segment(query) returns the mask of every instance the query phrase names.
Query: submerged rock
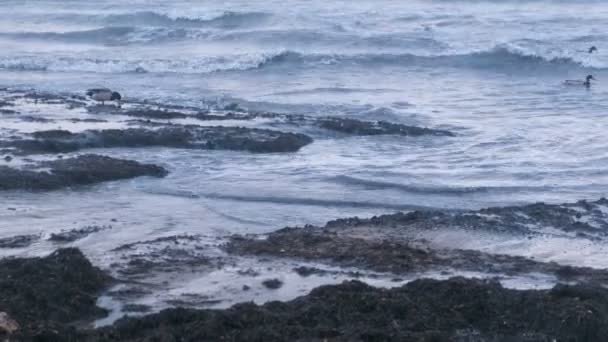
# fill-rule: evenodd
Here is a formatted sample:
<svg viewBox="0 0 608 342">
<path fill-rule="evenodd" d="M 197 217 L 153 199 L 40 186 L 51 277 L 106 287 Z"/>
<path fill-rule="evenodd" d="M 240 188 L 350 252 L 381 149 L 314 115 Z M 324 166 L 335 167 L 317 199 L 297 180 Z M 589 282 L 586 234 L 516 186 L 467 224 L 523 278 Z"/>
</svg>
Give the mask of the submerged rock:
<svg viewBox="0 0 608 342">
<path fill-rule="evenodd" d="M 375 122 L 371 121 L 364 121 L 347 118 L 337 118 L 329 117 L 327 118 L 319 119 L 315 122 L 319 127 L 337 132 L 355 135 L 391 135 L 414 136 L 430 135 L 439 136 L 455 136 L 452 132 L 441 130 L 432 129 L 387 122 L 385 121 L 379 121 Z"/>
<path fill-rule="evenodd" d="M 303 134 L 291 133 L 262 129 L 215 126 L 211 127 L 195 126 L 182 126 L 176 125 L 153 129 L 134 128 L 128 129 L 91 130 L 78 133 L 60 130 L 42 131 L 31 134 L 36 139 L 26 139 L 0 142 L 0 146 L 12 147 L 24 154 L 49 153 L 66 153 L 88 148 L 138 147 L 161 146 L 179 148 L 215 150 L 231 150 L 246 151 L 258 153 L 285 152 L 294 152 L 312 142 L 311 138 Z"/>
<path fill-rule="evenodd" d="M 0 190 L 50 190 L 74 186 L 93 184 L 101 182 L 145 176 L 163 177 L 168 173 L 164 168 L 150 164 L 143 164 L 133 161 L 89 154 L 71 158 L 39 162 L 37 167 L 49 169 L 44 171 L 37 171 L 11 168 L 6 166 L 0 166 Z"/>
<path fill-rule="evenodd" d="M 281 280 L 277 279 L 267 279 L 262 282 L 262 285 L 269 289 L 279 289 L 281 286 L 282 288 L 283 283 Z"/>
<path fill-rule="evenodd" d="M 91 234 L 99 232 L 104 230 L 111 229 L 111 227 L 93 226 L 90 226 L 79 229 L 76 229 L 68 231 L 64 231 L 57 233 L 52 233 L 48 240 L 55 242 L 62 243 L 66 243 L 75 241 L 86 237 Z"/>
<path fill-rule="evenodd" d="M 31 234 L 33 235 L 21 235 L 4 238 L 0 238 L 0 248 L 22 248 L 30 246 L 31 244 L 40 239 L 40 235 Z"/>
</svg>

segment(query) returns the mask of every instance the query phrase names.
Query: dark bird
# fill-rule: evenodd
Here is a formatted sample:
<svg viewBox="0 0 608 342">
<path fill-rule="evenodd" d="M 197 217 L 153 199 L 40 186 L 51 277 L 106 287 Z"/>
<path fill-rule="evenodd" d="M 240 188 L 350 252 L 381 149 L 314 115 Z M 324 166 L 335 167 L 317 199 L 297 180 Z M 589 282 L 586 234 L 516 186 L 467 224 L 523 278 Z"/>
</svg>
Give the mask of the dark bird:
<svg viewBox="0 0 608 342">
<path fill-rule="evenodd" d="M 591 80 L 597 81 L 596 80 L 592 75 L 588 75 L 585 79 L 586 80 L 568 80 L 564 81 L 564 84 L 567 85 L 582 85 L 586 87 L 590 87 L 591 85 Z"/>
<path fill-rule="evenodd" d="M 591 46 L 588 51 L 589 54 L 590 52 L 590 54 L 599 50 L 597 48 L 596 46 Z"/>
<path fill-rule="evenodd" d="M 121 94 L 106 88 L 95 88 L 93 89 L 87 89 L 86 95 L 96 101 L 101 102 L 103 106 L 106 101 L 116 101 L 120 107 L 120 101 L 122 98 Z"/>
</svg>

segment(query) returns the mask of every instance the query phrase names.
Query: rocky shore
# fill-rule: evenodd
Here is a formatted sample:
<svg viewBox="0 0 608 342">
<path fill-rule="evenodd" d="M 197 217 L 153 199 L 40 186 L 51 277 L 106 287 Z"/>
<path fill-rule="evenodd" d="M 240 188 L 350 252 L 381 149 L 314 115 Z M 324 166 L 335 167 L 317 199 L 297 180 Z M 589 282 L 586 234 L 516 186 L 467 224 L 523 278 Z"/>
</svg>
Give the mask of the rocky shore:
<svg viewBox="0 0 608 342">
<path fill-rule="evenodd" d="M 244 341 L 464 341 L 600 341 L 608 332 L 608 291 L 602 286 L 588 284 L 558 285 L 549 290 L 506 290 L 497 281 L 457 278 L 442 281 L 422 279 L 391 289 L 376 288 L 357 281 L 350 281 L 337 285 L 319 287 L 309 294 L 287 302 L 270 302 L 263 305 L 243 303 L 224 310 L 169 309 L 143 317 L 121 319 L 111 326 L 93 329 L 89 323 L 108 312 L 96 306 L 96 298 L 114 282 L 111 277 L 93 266 L 77 249 L 59 249 L 45 258 L 21 259 L 3 259 L 0 264 L 3 276 L 0 280 L 0 333 L 7 341 L 216 341 L 221 340 Z"/>
<path fill-rule="evenodd" d="M 200 237 L 193 235 L 175 236 L 131 243 L 118 247 L 115 252 L 134 253 L 126 267 L 116 265 L 121 271 L 115 277 L 93 266 L 79 250 L 72 248 L 60 249 L 45 258 L 11 258 L 0 260 L 0 269 L 5 276 L 0 279 L 0 331 L 8 341 L 286 341 L 599 341 L 608 333 L 608 272 L 602 269 L 569 266 L 512 255 L 504 255 L 454 248 L 439 248 L 413 235 L 413 231 L 441 229 L 448 226 L 452 229 L 493 230 L 521 234 L 524 227 L 550 223 L 556 229 L 569 233 L 588 233 L 604 219 L 603 208 L 608 202 L 602 199 L 559 205 L 537 204 L 470 211 L 417 211 L 378 216 L 367 219 L 353 218 L 334 220 L 323 226 L 288 227 L 265 235 L 230 236 L 222 248 L 229 254 L 216 260 L 207 256 Z M 350 280 L 340 284 L 320 286 L 309 293 L 289 301 L 258 304 L 248 302 L 237 304 L 225 309 L 194 309 L 176 300 L 173 308 L 142 316 L 150 308 L 135 304 L 126 305 L 122 311 L 138 315 L 123 318 L 107 326 L 94 329 L 91 322 L 110 313 L 97 305 L 101 295 L 129 296 L 146 290 L 138 279 L 147 272 L 186 271 L 198 267 L 225 268 L 236 262 L 231 256 L 278 260 L 289 259 L 302 264 L 292 270 L 304 281 L 310 276 L 331 277 L 333 271 L 307 266 L 312 262 L 348 270 L 367 270 L 391 276 L 398 282 L 405 278 L 413 280 L 390 288 L 370 286 L 359 280 L 358 271 L 351 271 Z M 549 288 L 512 290 L 501 283 L 503 277 L 525 277 L 532 274 L 543 275 L 554 282 Z M 58 243 L 71 242 L 106 229 L 101 227 L 55 233 L 48 239 Z M 267 279 L 262 283 L 271 292 L 285 286 L 280 279 Z M 20 245 L 30 242 L 26 237 L 4 242 Z M 445 275 L 444 280 L 426 279 L 423 274 Z M 471 272 L 482 277 L 451 277 L 450 274 L 464 274 Z M 115 289 L 122 283 L 138 284 L 136 288 Z M 194 246 L 188 252 L 179 246 Z"/>
<path fill-rule="evenodd" d="M 517 236 L 523 241 L 553 237 L 592 243 L 605 240 L 608 226 L 608 199 L 560 204 L 541 203 L 474 210 L 419 210 L 363 218 L 355 217 L 334 220 L 317 226 L 289 227 L 265 234 L 233 234 L 228 230 L 208 235 L 198 232 L 168 230 L 149 237 L 135 234 L 95 255 L 87 248 L 92 240 L 102 240 L 120 228 L 130 231 L 146 225 L 110 216 L 104 221 L 72 226 L 57 225 L 47 230 L 12 231 L 14 235 L 0 237 L 0 251 L 12 256 L 31 249 L 48 256 L 32 258 L 8 257 L 0 260 L 0 338 L 10 341 L 460 341 L 602 341 L 608 326 L 608 270 L 541 259 L 508 251 L 504 253 L 432 240 L 437 235 L 458 232 L 467 237 L 492 234 L 499 238 Z M 0 190 L 26 193 L 67 189 L 140 177 L 165 177 L 176 165 L 148 156 L 155 164 L 132 160 L 130 149 L 158 148 L 164 150 L 206 154 L 221 150 L 244 156 L 267 154 L 301 155 L 317 140 L 384 135 L 397 139 L 459 139 L 456 134 L 448 130 L 350 118 L 249 112 L 233 106 L 208 110 L 127 101 L 123 107 L 94 105 L 78 96 L 7 92 L 0 99 L 0 114 L 7 125 L 0 130 Z M 171 189 L 160 193 L 178 198 L 169 208 L 176 211 L 190 193 L 171 193 Z M 28 208 L 6 207 L 15 217 Z M 42 106 L 42 110 L 22 112 L 31 105 Z M 104 154 L 118 154 L 121 158 L 97 154 L 102 147 Z M 38 116 L 41 111 L 51 111 L 54 115 Z M 215 292 L 204 293 L 205 287 L 215 288 Z M 102 318 L 107 325 L 96 327 Z"/>
</svg>

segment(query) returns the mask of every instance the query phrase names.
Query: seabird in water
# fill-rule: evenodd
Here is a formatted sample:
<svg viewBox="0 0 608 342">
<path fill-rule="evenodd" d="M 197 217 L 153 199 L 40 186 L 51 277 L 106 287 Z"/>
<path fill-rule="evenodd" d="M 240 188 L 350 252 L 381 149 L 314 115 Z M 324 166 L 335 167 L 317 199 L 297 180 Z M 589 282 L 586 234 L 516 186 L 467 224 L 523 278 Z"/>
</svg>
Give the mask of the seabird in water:
<svg viewBox="0 0 608 342">
<path fill-rule="evenodd" d="M 113 91 L 107 88 L 94 88 L 87 90 L 86 95 L 90 97 L 94 100 L 100 102 L 104 105 L 106 101 L 116 101 L 120 107 L 120 101 L 122 97 L 120 93 Z"/>
<path fill-rule="evenodd" d="M 567 85 L 582 85 L 586 87 L 590 87 L 591 85 L 591 80 L 596 80 L 592 75 L 588 75 L 583 82 L 583 80 L 568 80 L 564 81 L 564 84 Z"/>
</svg>

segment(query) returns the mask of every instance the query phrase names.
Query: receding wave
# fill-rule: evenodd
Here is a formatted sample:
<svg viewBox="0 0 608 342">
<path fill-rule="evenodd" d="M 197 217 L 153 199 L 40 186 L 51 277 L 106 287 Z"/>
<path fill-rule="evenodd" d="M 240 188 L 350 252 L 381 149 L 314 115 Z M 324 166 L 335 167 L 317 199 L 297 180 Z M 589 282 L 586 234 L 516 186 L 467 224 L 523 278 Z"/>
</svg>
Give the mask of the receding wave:
<svg viewBox="0 0 608 342">
<path fill-rule="evenodd" d="M 480 186 L 482 187 L 459 187 L 437 186 L 412 185 L 393 182 L 381 181 L 366 179 L 343 175 L 339 176 L 333 177 L 330 180 L 336 183 L 351 186 L 355 186 L 373 190 L 396 190 L 409 193 L 433 195 L 451 195 L 458 196 L 466 194 L 470 194 L 496 192 L 508 193 L 513 192 L 546 190 L 546 187 L 524 187 L 520 186 L 492 187 Z"/>
<path fill-rule="evenodd" d="M 382 202 L 351 201 L 305 198 L 284 197 L 266 196 L 254 196 L 236 195 L 212 193 L 202 195 L 207 198 L 214 199 L 227 200 L 243 202 L 255 202 L 270 203 L 290 205 L 307 205 L 312 206 L 335 207 L 362 208 L 376 208 L 398 210 L 405 210 L 422 209 L 426 207 L 421 206 L 394 204 Z"/>
<path fill-rule="evenodd" d="M 208 57 L 203 56 L 190 59 L 109 59 L 75 57 L 29 56 L 6 57 L 0 58 L 0 69 L 18 70 L 75 71 L 108 73 L 146 72 L 169 73 L 206 73 L 222 71 L 241 71 L 255 69 L 279 70 L 338 65 L 358 66 L 365 68 L 380 65 L 401 65 L 433 68 L 439 66 L 444 67 L 518 71 L 545 69 L 553 71 L 556 67 L 602 69 L 608 68 L 608 66 L 590 61 L 578 60 L 568 57 L 546 57 L 535 55 L 529 55 L 503 48 L 496 48 L 489 51 L 455 55 L 421 56 L 410 54 L 307 54 L 291 51 L 282 51 Z"/>
</svg>

